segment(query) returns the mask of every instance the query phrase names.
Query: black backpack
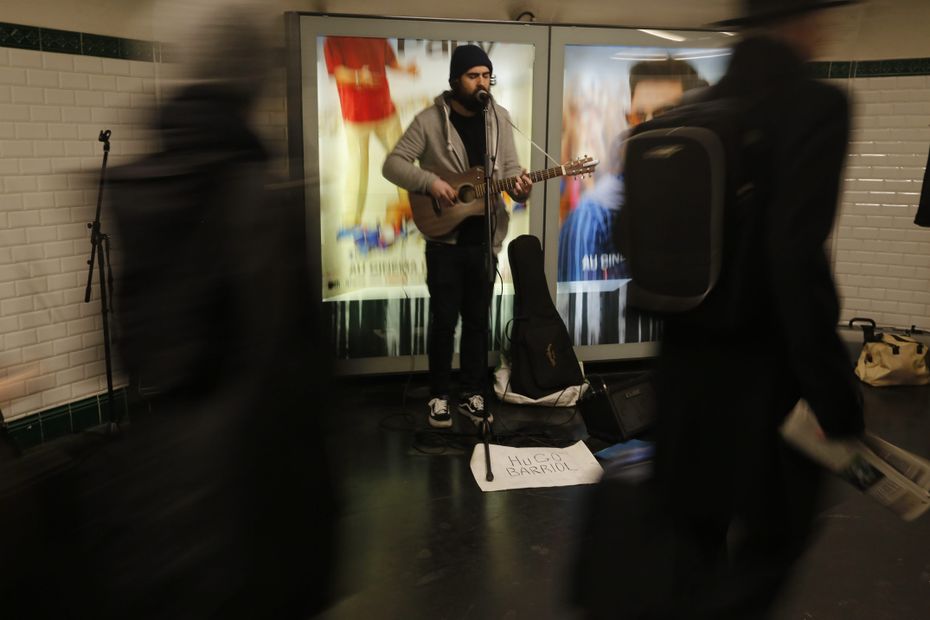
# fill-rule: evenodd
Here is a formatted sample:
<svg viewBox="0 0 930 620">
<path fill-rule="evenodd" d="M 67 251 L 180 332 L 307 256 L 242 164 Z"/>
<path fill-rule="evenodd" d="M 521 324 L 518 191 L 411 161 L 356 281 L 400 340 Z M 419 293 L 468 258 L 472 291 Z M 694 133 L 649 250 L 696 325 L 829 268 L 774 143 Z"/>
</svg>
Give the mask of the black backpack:
<svg viewBox="0 0 930 620">
<path fill-rule="evenodd" d="M 633 129 L 627 142 L 624 166 L 625 200 L 615 232 L 616 242 L 629 264 L 628 304 L 648 313 L 669 316 L 705 327 L 736 328 L 743 319 L 747 284 L 760 275 L 751 250 L 760 230 L 760 188 L 757 177 L 764 151 L 763 132 L 753 127 L 747 102 L 734 99 L 706 99 L 677 107 Z"/>
<path fill-rule="evenodd" d="M 584 379 L 567 330 L 550 296 L 543 268 L 543 254 L 539 240 L 531 235 L 520 235 L 507 246 L 515 293 L 513 325 L 511 335 L 511 354 L 512 363 L 510 387 L 513 392 L 535 399 L 554 393 L 569 387 L 582 384 Z"/>
</svg>

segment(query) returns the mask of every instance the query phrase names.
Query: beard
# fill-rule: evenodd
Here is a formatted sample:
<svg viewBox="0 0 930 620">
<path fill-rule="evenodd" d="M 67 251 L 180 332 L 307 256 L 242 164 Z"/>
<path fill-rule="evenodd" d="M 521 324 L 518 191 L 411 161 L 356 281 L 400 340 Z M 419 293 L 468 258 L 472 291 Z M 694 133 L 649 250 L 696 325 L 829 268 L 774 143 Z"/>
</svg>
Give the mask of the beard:
<svg viewBox="0 0 930 620">
<path fill-rule="evenodd" d="M 485 105 L 480 102 L 476 97 L 478 90 L 470 94 L 467 94 L 462 91 L 460 87 L 456 87 L 453 91 L 453 98 L 457 101 L 464 107 L 471 112 L 478 112 L 484 109 Z"/>
</svg>

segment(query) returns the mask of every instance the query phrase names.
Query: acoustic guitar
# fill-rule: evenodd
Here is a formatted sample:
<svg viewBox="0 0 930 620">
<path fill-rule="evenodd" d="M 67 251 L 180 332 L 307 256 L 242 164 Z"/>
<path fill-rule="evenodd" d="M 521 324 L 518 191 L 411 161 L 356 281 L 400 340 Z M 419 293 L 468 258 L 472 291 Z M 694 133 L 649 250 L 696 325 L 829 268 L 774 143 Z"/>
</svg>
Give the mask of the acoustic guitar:
<svg viewBox="0 0 930 620">
<path fill-rule="evenodd" d="M 414 223 L 423 235 L 430 237 L 441 237 L 453 231 L 467 218 L 484 215 L 484 197 L 487 191 L 483 167 L 478 166 L 461 173 L 455 173 L 439 170 L 431 170 L 448 183 L 457 192 L 457 201 L 450 206 L 440 206 L 430 194 L 410 192 L 409 197 Z M 579 176 L 593 173 L 599 161 L 585 155 L 562 165 L 543 170 L 530 172 L 529 176 L 534 183 L 564 176 Z M 518 177 L 512 177 L 500 180 L 492 180 L 489 191 L 496 194 L 514 188 Z"/>
</svg>

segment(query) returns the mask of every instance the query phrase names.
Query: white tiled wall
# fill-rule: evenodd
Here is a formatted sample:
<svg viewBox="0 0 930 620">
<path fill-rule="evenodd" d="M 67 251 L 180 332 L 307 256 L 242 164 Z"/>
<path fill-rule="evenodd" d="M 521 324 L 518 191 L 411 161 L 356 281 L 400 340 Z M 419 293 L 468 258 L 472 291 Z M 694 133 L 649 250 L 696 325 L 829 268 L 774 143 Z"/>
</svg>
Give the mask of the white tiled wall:
<svg viewBox="0 0 930 620">
<path fill-rule="evenodd" d="M 0 377 L 28 370 L 35 374 L 0 406 L 8 421 L 105 390 L 101 326 L 96 285 L 92 304 L 83 303 L 90 243 L 86 224 L 93 219 L 102 153 L 98 137 L 101 128 L 112 129 L 111 167 L 147 151 L 152 139 L 143 126 L 146 109 L 154 103 L 163 67 L 152 63 L 105 59 L 0 48 Z M 917 228 L 913 223 L 930 140 L 930 76 L 853 79 L 849 83 L 856 103 L 853 134 L 841 212 L 833 244 L 837 280 L 843 299 L 842 317 L 871 316 L 881 325 L 930 327 L 930 229 Z M 279 154 L 286 150 L 285 109 L 282 81 L 275 80 L 270 93 L 258 107 L 255 120 L 259 130 Z"/>
<path fill-rule="evenodd" d="M 94 219 L 103 150 L 98 138 L 101 129 L 112 130 L 109 168 L 129 161 L 151 149 L 153 138 L 145 123 L 158 93 L 168 90 L 170 67 L 153 63 L 0 48 L 0 378 L 28 371 L 32 378 L 16 387 L 0 407 L 7 421 L 104 391 L 106 385 L 97 273 L 95 269 L 92 303 L 84 304 L 90 242 L 87 224 Z M 283 74 L 270 81 L 268 92 L 256 108 L 254 122 L 275 156 L 287 152 Z M 287 171 L 282 159 L 276 159 L 274 171 Z M 113 238 L 114 255 L 118 253 L 119 238 Z M 125 382 L 116 374 L 117 385 Z"/>
<path fill-rule="evenodd" d="M 835 274 L 843 301 L 842 317 L 844 321 L 856 316 L 871 317 L 881 326 L 930 328 L 930 230 L 913 224 L 930 146 L 930 76 L 857 78 L 849 80 L 854 107 L 853 129 L 842 206 L 834 243 Z"/>
<path fill-rule="evenodd" d="M 97 272 L 92 303 L 83 303 L 90 248 L 88 224 L 94 218 L 103 150 L 98 138 L 101 129 L 112 129 L 110 167 L 146 151 L 149 141 L 142 124 L 146 109 L 154 103 L 155 64 L 149 63 L 0 48 L 0 340 L 0 378 L 27 370 L 33 375 L 0 404 L 7 421 L 105 390 L 104 366 Z"/>
</svg>

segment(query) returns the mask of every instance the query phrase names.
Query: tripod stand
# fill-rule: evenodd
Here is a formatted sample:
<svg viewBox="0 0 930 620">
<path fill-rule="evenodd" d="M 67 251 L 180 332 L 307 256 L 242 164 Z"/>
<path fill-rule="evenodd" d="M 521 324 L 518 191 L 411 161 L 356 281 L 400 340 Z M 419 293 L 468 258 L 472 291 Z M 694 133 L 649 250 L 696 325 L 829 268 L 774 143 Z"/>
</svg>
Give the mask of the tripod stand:
<svg viewBox="0 0 930 620">
<path fill-rule="evenodd" d="M 485 242 L 485 263 L 489 300 L 486 325 L 485 343 L 492 330 L 492 322 L 493 290 L 496 272 L 493 241 L 496 226 L 492 222 L 493 195 L 490 190 L 497 156 L 496 147 L 492 153 L 492 128 L 490 116 L 494 103 L 489 93 L 482 91 L 486 96 L 478 98 L 484 103 L 483 111 L 485 132 L 484 186 L 488 190 L 484 192 Z M 493 435 L 491 424 L 491 413 L 488 407 L 491 399 L 485 399 L 485 415 L 479 426 L 479 433 L 485 449 L 486 481 L 490 482 L 494 480 L 494 476 L 491 464 L 489 442 Z"/>
<path fill-rule="evenodd" d="M 103 158 L 99 184 L 95 220 L 86 226 L 91 230 L 91 253 L 87 263 L 89 267 L 84 302 L 90 303 L 95 263 L 99 270 L 100 292 L 100 300 L 105 358 L 105 369 L 107 382 L 108 412 L 107 432 L 108 434 L 118 427 L 121 416 L 117 416 L 114 401 L 109 323 L 109 300 L 112 294 L 113 284 L 112 270 L 110 264 L 110 249 L 109 236 L 102 232 L 100 218 L 110 144 L 111 131 L 107 129 L 100 132 L 99 141 L 103 143 Z"/>
</svg>

